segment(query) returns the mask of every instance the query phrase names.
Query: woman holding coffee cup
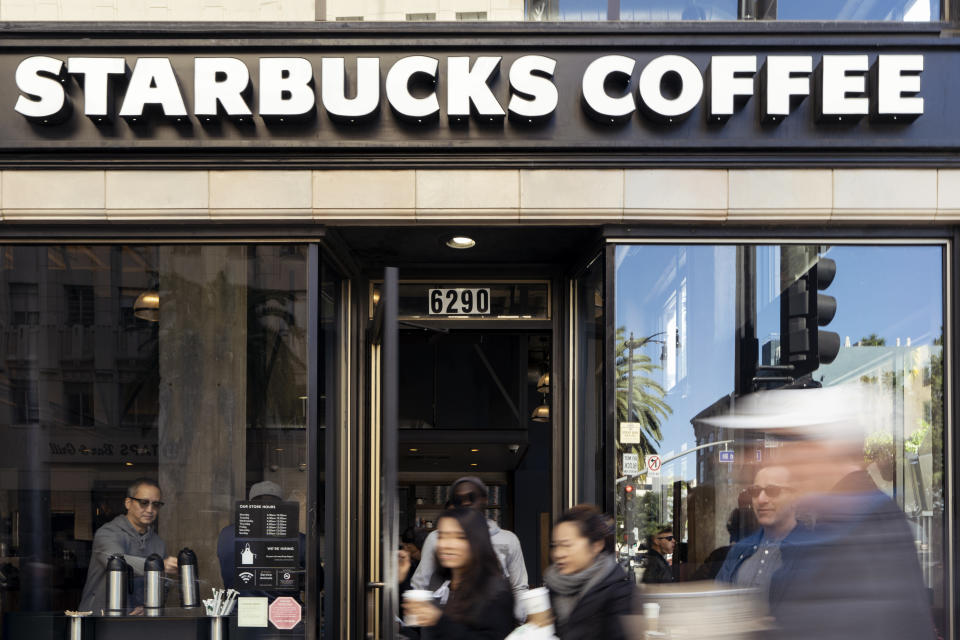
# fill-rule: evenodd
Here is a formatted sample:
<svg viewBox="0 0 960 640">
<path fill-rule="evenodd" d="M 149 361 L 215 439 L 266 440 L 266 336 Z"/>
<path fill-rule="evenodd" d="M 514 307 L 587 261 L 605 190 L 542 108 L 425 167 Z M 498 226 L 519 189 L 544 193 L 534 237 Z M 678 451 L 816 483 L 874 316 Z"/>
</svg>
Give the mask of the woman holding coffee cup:
<svg viewBox="0 0 960 640">
<path fill-rule="evenodd" d="M 406 623 L 422 627 L 422 639 L 427 640 L 466 639 L 475 640 L 503 640 L 514 628 L 514 600 L 510 584 L 503 575 L 500 563 L 492 546 L 486 520 L 480 511 L 469 508 L 457 508 L 441 513 L 437 522 L 436 557 L 448 591 L 441 587 L 437 594 L 446 594 L 445 602 L 439 608 L 434 600 L 405 597 L 403 605 Z"/>
<path fill-rule="evenodd" d="M 557 636 L 562 640 L 575 640 L 601 638 L 605 640 L 619 640 L 627 637 L 621 620 L 622 616 L 631 614 L 635 599 L 636 586 L 615 560 L 613 552 L 614 533 L 610 520 L 594 505 L 577 505 L 563 514 L 553 529 L 551 551 L 553 563 L 545 572 L 545 582 L 550 591 Z"/>
</svg>

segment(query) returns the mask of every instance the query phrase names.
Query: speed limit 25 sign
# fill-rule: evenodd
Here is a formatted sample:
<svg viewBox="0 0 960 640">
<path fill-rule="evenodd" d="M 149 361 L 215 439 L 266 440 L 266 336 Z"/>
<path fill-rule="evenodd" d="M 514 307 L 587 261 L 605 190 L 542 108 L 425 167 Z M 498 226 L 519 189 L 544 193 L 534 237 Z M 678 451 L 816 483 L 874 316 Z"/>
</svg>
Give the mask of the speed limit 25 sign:
<svg viewBox="0 0 960 640">
<path fill-rule="evenodd" d="M 428 289 L 429 315 L 483 315 L 490 314 L 490 288 L 455 288 L 445 289 Z"/>
</svg>

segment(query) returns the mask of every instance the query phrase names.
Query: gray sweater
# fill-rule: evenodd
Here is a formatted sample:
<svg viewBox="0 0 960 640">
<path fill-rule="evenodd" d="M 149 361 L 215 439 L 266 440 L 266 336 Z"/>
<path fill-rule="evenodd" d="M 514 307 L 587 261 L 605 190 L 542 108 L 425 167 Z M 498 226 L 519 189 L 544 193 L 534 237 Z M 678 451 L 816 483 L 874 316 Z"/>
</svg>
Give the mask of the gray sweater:
<svg viewBox="0 0 960 640">
<path fill-rule="evenodd" d="M 94 615 L 101 615 L 101 611 L 106 605 L 106 563 L 113 554 L 123 554 L 126 562 L 131 566 L 135 575 L 133 583 L 133 594 L 128 594 L 127 603 L 130 608 L 142 605 L 144 597 L 144 564 L 147 557 L 154 553 L 166 558 L 165 543 L 150 527 L 143 535 L 136 530 L 125 515 L 120 515 L 98 529 L 95 533 L 88 572 L 79 607 L 80 611 L 93 611 Z"/>
</svg>

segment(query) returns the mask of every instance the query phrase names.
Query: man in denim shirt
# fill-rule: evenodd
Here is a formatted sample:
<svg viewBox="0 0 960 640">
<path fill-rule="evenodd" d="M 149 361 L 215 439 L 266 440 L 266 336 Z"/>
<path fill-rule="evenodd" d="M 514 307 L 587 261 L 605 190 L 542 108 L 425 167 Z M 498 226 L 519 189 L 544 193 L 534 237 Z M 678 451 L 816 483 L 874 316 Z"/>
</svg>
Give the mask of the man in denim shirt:
<svg viewBox="0 0 960 640">
<path fill-rule="evenodd" d="M 789 470 L 782 466 L 768 466 L 757 471 L 754 485 L 748 488 L 754 512 L 761 529 L 736 544 L 730 551 L 716 579 L 721 582 L 728 582 L 744 587 L 756 587 L 768 592 L 772 575 L 781 565 L 780 546 L 798 526 L 795 511 L 796 492 L 790 484 Z"/>
</svg>

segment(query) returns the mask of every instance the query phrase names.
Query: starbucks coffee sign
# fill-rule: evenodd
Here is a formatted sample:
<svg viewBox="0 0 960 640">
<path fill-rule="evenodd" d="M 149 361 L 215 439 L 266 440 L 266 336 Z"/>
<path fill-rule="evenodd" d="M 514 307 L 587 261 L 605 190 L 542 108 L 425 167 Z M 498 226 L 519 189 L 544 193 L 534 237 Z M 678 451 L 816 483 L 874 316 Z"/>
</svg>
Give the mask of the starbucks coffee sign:
<svg viewBox="0 0 960 640">
<path fill-rule="evenodd" d="M 422 39 L 395 27 L 377 27 L 378 38 L 350 38 L 355 32 L 322 25 L 317 33 L 287 39 L 275 34 L 251 38 L 167 37 L 161 40 L 69 35 L 50 45 L 46 39 L 11 40 L 0 56 L 0 126 L 0 156 L 29 152 L 39 161 L 74 154 L 91 162 L 144 157 L 183 161 L 172 153 L 190 150 L 193 162 L 255 161 L 281 157 L 315 162 L 368 162 L 372 158 L 392 164 L 459 161 L 499 165 L 514 158 L 545 162 L 638 161 L 686 162 L 697 156 L 737 155 L 751 158 L 848 154 L 883 158 L 896 149 L 930 161 L 939 152 L 948 164 L 960 148 L 960 119 L 947 116 L 959 103 L 960 42 L 940 34 L 912 37 L 906 47 L 899 36 L 850 35 L 826 39 L 810 33 L 780 41 L 769 35 L 624 38 L 516 32 L 465 37 L 454 29 Z"/>
<path fill-rule="evenodd" d="M 256 98 L 252 99 L 251 71 L 242 59 L 231 57 L 197 57 L 192 60 L 192 101 L 180 89 L 182 81 L 168 57 L 74 57 L 30 56 L 19 63 L 15 77 L 20 94 L 14 107 L 18 114 L 43 124 L 58 123 L 75 111 L 64 85 L 72 78 L 82 85 L 82 114 L 99 122 L 113 116 L 110 97 L 118 85 L 126 82 L 116 115 L 134 122 L 154 107 L 159 118 L 200 118 L 302 118 L 320 111 L 343 124 L 367 122 L 380 111 L 382 83 L 386 100 L 396 117 L 421 125 L 437 122 L 442 112 L 451 127 L 473 118 L 486 124 L 502 120 L 507 114 L 519 123 L 534 124 L 555 115 L 562 89 L 553 82 L 558 60 L 544 55 L 523 55 L 510 62 L 507 96 L 500 100 L 490 85 L 501 69 L 502 56 L 451 56 L 443 59 L 420 55 L 399 58 L 385 70 L 379 57 L 359 57 L 348 62 L 344 57 L 320 57 L 318 71 L 310 59 L 301 57 L 258 58 Z M 651 119 L 669 124 L 687 117 L 702 104 L 710 118 L 720 122 L 734 115 L 738 98 L 759 98 L 761 119 L 771 122 L 791 116 L 793 101 L 815 94 L 817 114 L 824 118 L 856 118 L 871 115 L 881 119 L 913 118 L 923 114 L 924 100 L 920 95 L 923 55 L 878 54 L 872 62 L 866 53 L 819 56 L 816 75 L 813 55 L 711 56 L 705 70 L 682 55 L 658 55 L 640 68 L 635 58 L 611 54 L 588 61 L 578 87 L 563 87 L 567 94 L 581 95 L 584 110 L 599 123 L 615 125 L 633 117 L 638 109 Z M 348 73 L 355 78 L 355 89 L 348 94 Z M 876 81 L 869 91 L 867 77 L 872 68 Z M 438 93 L 445 87 L 446 102 L 442 109 Z M 621 90 L 607 88 L 619 82 Z"/>
</svg>

